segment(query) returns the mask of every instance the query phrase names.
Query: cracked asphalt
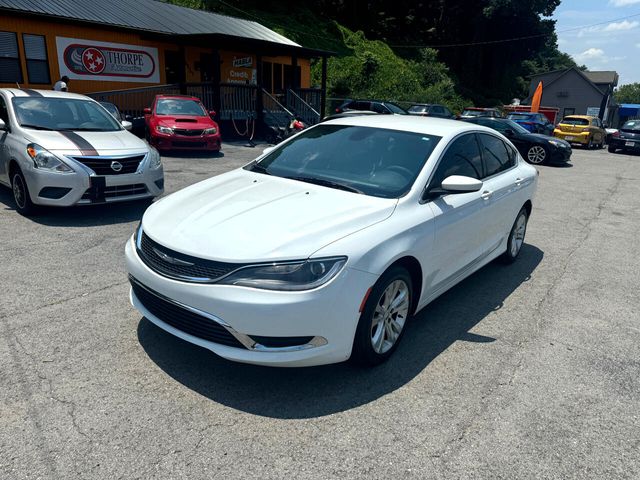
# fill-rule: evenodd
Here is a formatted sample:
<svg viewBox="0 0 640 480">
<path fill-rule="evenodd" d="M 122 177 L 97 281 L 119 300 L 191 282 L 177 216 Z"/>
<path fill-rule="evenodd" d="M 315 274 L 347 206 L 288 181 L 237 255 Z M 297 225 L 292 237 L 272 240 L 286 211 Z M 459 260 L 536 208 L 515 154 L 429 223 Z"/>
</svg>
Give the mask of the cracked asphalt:
<svg viewBox="0 0 640 480">
<path fill-rule="evenodd" d="M 489 265 L 432 303 L 410 323 L 401 346 L 389 363 L 369 371 L 346 364 L 304 369 L 273 369 L 230 363 L 159 330 L 129 306 L 123 250 L 145 207 L 134 204 L 46 211 L 30 220 L 14 212 L 9 189 L 0 190 L 0 479 L 115 479 L 356 478 L 360 479 L 417 478 L 640 478 L 640 157 L 575 149 L 572 167 L 540 167 L 539 188 L 523 251 L 514 266 Z M 258 151 L 237 145 L 224 145 L 225 157 L 164 158 L 168 193 L 246 163 Z"/>
</svg>

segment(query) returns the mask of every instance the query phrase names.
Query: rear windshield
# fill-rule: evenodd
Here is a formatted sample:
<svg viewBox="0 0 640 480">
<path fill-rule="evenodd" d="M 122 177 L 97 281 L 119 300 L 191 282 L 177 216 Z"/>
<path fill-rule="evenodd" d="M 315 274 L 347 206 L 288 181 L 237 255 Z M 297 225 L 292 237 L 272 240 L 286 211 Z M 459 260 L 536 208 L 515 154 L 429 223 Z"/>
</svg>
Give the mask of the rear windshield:
<svg viewBox="0 0 640 480">
<path fill-rule="evenodd" d="M 429 107 L 418 105 L 414 105 L 409 108 L 408 111 L 412 113 L 423 113 L 427 112 L 428 108 Z"/>
<path fill-rule="evenodd" d="M 200 116 L 206 116 L 206 112 L 200 103 L 194 100 L 182 99 L 161 99 L 157 101 L 156 110 L 156 115 L 177 115 Z"/>
<path fill-rule="evenodd" d="M 568 125 L 587 126 L 589 125 L 589 120 L 580 118 L 565 117 L 560 123 Z"/>
<path fill-rule="evenodd" d="M 464 116 L 476 117 L 485 115 L 486 117 L 486 112 L 479 110 L 464 110 L 462 113 L 463 117 Z"/>
<path fill-rule="evenodd" d="M 640 131 L 640 120 L 630 120 L 632 121 L 628 121 L 622 126 L 622 130 L 627 130 Z"/>
<path fill-rule="evenodd" d="M 513 120 L 529 120 L 534 118 L 534 116 L 530 114 L 511 114 L 506 118 Z"/>
<path fill-rule="evenodd" d="M 385 106 L 395 114 L 405 114 L 406 116 L 407 112 L 405 110 L 398 106 L 392 103 L 385 103 Z"/>
</svg>

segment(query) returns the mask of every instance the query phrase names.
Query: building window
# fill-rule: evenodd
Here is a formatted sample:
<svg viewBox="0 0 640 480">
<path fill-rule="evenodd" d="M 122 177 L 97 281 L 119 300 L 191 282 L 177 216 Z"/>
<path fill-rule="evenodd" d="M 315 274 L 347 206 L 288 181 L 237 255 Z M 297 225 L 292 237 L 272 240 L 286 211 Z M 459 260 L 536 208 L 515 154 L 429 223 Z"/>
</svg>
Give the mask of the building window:
<svg viewBox="0 0 640 480">
<path fill-rule="evenodd" d="M 564 108 L 563 114 L 563 118 L 564 117 L 571 115 L 574 115 L 575 113 L 575 108 Z"/>
<path fill-rule="evenodd" d="M 16 33 L 2 31 L 0 34 L 0 83 L 22 83 L 22 73 L 20 65 L 19 53 Z"/>
<path fill-rule="evenodd" d="M 40 35 L 27 34 L 23 34 L 23 39 L 24 49 L 27 67 L 27 73 L 29 84 L 50 84 L 50 78 L 45 37 Z"/>
</svg>

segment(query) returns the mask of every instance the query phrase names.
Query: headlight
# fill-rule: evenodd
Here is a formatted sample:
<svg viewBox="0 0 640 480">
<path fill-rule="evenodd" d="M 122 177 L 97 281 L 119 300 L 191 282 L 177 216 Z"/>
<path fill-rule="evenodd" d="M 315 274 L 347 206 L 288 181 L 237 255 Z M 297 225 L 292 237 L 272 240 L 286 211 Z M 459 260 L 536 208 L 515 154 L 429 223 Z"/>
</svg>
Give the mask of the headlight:
<svg viewBox="0 0 640 480">
<path fill-rule="evenodd" d="M 155 169 L 159 168 L 162 164 L 161 162 L 161 158 L 159 152 L 153 147 L 149 146 L 149 165 L 150 169 Z"/>
<path fill-rule="evenodd" d="M 56 156 L 39 145 L 31 143 L 27 147 L 27 153 L 33 161 L 36 168 L 46 170 L 57 173 L 73 173 L 73 170 L 69 166 Z"/>
<path fill-rule="evenodd" d="M 309 290 L 320 286 L 326 283 L 336 276 L 346 263 L 348 257 L 334 257 L 314 260 L 275 263 L 248 267 L 241 269 L 221 280 L 219 284 L 244 286 L 270 290 L 293 291 Z"/>
<path fill-rule="evenodd" d="M 214 128 L 209 128 L 204 130 L 204 134 L 207 135 L 212 135 L 217 133 L 217 128 L 213 127 Z"/>
<path fill-rule="evenodd" d="M 160 133 L 171 135 L 174 133 L 173 129 L 171 128 L 158 125 L 156 127 L 156 131 Z"/>
<path fill-rule="evenodd" d="M 561 142 L 554 140 L 550 140 L 547 142 L 557 147 L 564 147 L 565 145 Z"/>
</svg>

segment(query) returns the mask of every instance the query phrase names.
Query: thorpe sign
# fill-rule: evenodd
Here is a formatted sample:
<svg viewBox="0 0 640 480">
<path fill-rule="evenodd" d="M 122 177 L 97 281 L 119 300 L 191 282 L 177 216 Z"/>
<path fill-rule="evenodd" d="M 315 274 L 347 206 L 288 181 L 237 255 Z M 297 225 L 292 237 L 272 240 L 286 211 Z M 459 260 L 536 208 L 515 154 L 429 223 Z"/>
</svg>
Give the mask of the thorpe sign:
<svg viewBox="0 0 640 480">
<path fill-rule="evenodd" d="M 67 75 L 70 79 L 149 83 L 160 83 L 158 65 L 158 52 L 156 48 L 94 41 L 61 37 L 57 37 L 56 40 L 60 72 L 60 76 Z"/>
</svg>

